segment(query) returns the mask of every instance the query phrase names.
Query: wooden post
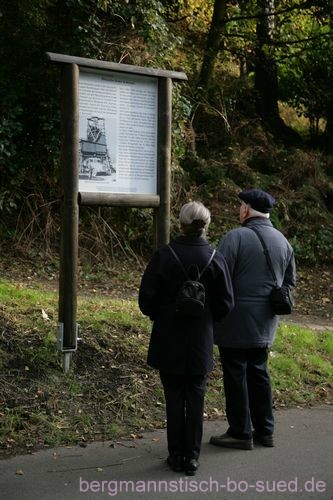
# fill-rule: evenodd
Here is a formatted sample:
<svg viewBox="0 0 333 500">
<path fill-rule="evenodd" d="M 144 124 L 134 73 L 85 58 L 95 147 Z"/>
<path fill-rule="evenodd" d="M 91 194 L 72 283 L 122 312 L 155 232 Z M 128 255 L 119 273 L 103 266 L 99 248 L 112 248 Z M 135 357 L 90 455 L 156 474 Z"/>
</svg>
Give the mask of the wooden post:
<svg viewBox="0 0 333 500">
<path fill-rule="evenodd" d="M 62 342 L 61 349 L 64 354 L 64 370 L 68 372 L 71 353 L 76 349 L 77 341 L 77 325 L 76 321 L 77 307 L 77 273 L 78 251 L 78 225 L 79 219 L 78 196 L 79 130 L 79 67 L 75 64 L 63 64 L 62 69 L 62 140 L 61 163 L 61 194 L 62 206 L 61 229 L 60 269 L 59 286 L 59 324 L 62 331 Z"/>
<path fill-rule="evenodd" d="M 172 78 L 160 77 L 158 85 L 158 193 L 160 197 L 160 205 L 155 212 L 155 232 L 156 230 L 155 244 L 156 248 L 168 243 L 170 238 L 170 196 L 171 174 L 171 131 L 172 109 Z"/>
<path fill-rule="evenodd" d="M 78 199 L 79 205 L 98 206 L 119 206 L 142 207 L 158 207 L 160 203 L 160 199 L 158 195 L 140 195 L 128 194 L 106 193 L 95 193 L 83 192 L 78 194 Z"/>
</svg>

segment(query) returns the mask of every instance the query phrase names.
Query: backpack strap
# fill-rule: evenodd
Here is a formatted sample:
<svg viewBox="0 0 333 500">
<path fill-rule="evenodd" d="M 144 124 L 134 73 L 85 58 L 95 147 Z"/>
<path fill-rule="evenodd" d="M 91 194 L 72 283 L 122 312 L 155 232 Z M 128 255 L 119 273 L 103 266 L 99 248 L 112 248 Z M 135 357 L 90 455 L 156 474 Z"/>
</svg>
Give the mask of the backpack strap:
<svg viewBox="0 0 333 500">
<path fill-rule="evenodd" d="M 214 248 L 211 256 L 208 262 L 204 268 L 199 275 L 199 280 L 201 277 L 207 269 L 211 263 L 215 255 L 216 251 Z"/>
<path fill-rule="evenodd" d="M 189 276 L 184 266 L 176 253 L 171 246 L 172 245 L 167 245 L 173 255 L 179 264 L 185 275 L 188 280 L 189 278 Z"/>
<path fill-rule="evenodd" d="M 173 255 L 179 264 L 188 280 L 189 278 L 189 277 L 188 273 L 185 268 L 178 256 L 174 250 L 171 246 L 172 245 L 167 245 Z M 198 281 L 207 269 L 211 263 L 215 255 L 216 251 L 214 248 L 212 254 L 209 259 L 209 260 L 203 269 L 199 274 L 198 277 Z"/>
</svg>

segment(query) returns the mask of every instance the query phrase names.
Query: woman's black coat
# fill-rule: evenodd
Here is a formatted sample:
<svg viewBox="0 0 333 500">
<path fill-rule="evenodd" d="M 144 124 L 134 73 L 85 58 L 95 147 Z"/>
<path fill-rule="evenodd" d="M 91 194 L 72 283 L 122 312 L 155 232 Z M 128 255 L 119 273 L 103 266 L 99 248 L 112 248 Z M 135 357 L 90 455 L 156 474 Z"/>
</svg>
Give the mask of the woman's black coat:
<svg viewBox="0 0 333 500">
<path fill-rule="evenodd" d="M 226 262 L 220 253 L 216 252 L 212 262 L 200 280 L 205 285 L 206 295 L 206 306 L 202 317 L 185 319 L 175 312 L 175 298 L 179 288 L 186 278 L 181 268 L 166 244 L 155 252 L 142 277 L 139 294 L 139 306 L 142 312 L 153 320 L 153 325 L 147 361 L 149 365 L 166 373 L 185 374 L 205 374 L 211 371 L 213 367 L 213 322 L 222 318 L 232 309 L 234 304 L 231 280 Z M 205 266 L 214 250 L 203 237 L 189 236 L 180 236 L 170 243 L 186 269 L 195 264 L 201 271 Z"/>
</svg>

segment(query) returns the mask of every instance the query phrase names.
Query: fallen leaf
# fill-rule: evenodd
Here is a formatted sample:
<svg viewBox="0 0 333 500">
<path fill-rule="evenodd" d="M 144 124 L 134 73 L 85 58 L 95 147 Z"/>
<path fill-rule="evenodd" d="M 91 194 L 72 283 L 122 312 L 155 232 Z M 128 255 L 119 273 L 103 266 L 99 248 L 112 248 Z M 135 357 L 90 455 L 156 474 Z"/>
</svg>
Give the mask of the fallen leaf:
<svg viewBox="0 0 333 500">
<path fill-rule="evenodd" d="M 48 315 L 47 314 L 44 309 L 41 309 L 42 314 L 42 318 L 47 321 L 51 320 L 50 319 Z"/>
</svg>

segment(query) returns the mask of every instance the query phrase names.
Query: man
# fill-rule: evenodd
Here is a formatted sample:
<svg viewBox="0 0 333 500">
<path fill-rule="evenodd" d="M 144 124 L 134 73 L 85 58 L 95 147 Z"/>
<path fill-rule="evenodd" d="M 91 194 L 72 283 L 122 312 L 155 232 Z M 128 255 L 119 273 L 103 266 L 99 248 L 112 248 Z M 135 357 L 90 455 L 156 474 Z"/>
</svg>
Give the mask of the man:
<svg viewBox="0 0 333 500">
<path fill-rule="evenodd" d="M 258 188 L 240 192 L 240 221 L 242 226 L 227 233 L 220 243 L 218 249 L 226 259 L 232 279 L 234 291 L 235 307 L 215 328 L 215 342 L 219 347 L 223 372 L 226 403 L 226 412 L 229 428 L 225 434 L 211 437 L 210 443 L 217 446 L 252 450 L 254 440 L 265 446 L 273 446 L 274 419 L 272 408 L 272 395 L 270 378 L 267 364 L 268 358 L 268 351 L 274 340 L 279 318 L 272 311 L 268 298 L 274 283 L 260 240 L 252 228 L 256 229 L 262 237 L 268 249 L 279 286 L 286 285 L 292 289 L 296 284 L 296 271 L 293 250 L 286 238 L 274 228 L 270 220 L 270 212 L 275 202 L 271 195 Z"/>
</svg>

